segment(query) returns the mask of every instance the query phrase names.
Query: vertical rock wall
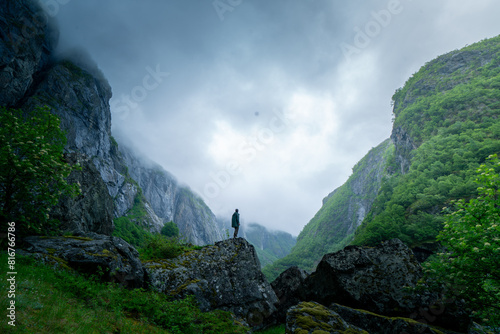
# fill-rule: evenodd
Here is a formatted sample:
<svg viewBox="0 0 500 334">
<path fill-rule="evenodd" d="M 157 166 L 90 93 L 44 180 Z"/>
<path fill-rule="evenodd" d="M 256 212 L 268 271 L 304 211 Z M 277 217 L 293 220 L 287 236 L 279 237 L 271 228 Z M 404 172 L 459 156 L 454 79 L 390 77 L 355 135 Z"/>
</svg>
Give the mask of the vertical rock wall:
<svg viewBox="0 0 500 334">
<path fill-rule="evenodd" d="M 69 179 L 82 184 L 82 196 L 75 199 L 64 199 L 55 211 L 55 215 L 63 224 L 62 229 L 74 233 L 92 232 L 110 234 L 113 229 L 113 218 L 126 215 L 131 208 L 141 186 L 148 202 L 142 204 L 154 231 L 159 232 L 164 222 L 174 220 L 187 240 L 196 244 L 212 243 L 221 239 L 213 214 L 201 199 L 185 188 L 179 186 L 174 178 L 160 167 L 148 168 L 149 163 L 143 164 L 139 158 L 121 152 L 111 133 L 111 113 L 109 103 L 112 94 L 111 87 L 98 68 L 84 52 L 73 54 L 70 58 L 56 59 L 54 53 L 58 36 L 58 31 L 35 0 L 1 1 L 0 6 L 0 105 L 29 111 L 38 106 L 48 105 L 61 120 L 61 127 L 67 134 L 66 153 L 71 161 L 80 163 L 83 167 L 82 171 L 73 173 Z"/>
</svg>

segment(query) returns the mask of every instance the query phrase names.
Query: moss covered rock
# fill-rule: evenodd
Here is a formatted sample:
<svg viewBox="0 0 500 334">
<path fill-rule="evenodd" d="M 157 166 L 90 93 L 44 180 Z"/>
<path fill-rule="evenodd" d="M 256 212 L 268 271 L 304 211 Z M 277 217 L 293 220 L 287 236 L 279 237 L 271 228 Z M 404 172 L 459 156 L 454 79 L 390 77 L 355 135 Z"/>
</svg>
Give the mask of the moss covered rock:
<svg viewBox="0 0 500 334">
<path fill-rule="evenodd" d="M 413 319 L 401 317 L 389 317 L 358 309 L 354 309 L 337 304 L 333 304 L 329 306 L 329 308 L 340 315 L 345 320 L 350 323 L 352 323 L 372 334 L 400 333 L 413 334 L 451 334 L 456 332 L 433 327 Z"/>
<path fill-rule="evenodd" d="M 287 313 L 286 320 L 286 333 L 295 334 L 325 334 L 329 333 L 334 334 L 357 334 L 368 334 L 368 332 L 349 324 L 336 313 L 322 305 L 315 302 L 303 302 L 290 308 Z"/>
<path fill-rule="evenodd" d="M 45 237 L 31 236 L 23 239 L 24 246 L 21 254 L 36 257 L 47 263 L 66 269 L 71 269 L 85 274 L 96 275 L 107 281 L 117 282 L 127 287 L 133 288 L 144 287 L 144 269 L 139 259 L 139 255 L 136 249 L 120 238 L 113 237 L 92 233 L 85 236 Z"/>
<path fill-rule="evenodd" d="M 203 311 L 218 309 L 229 311 L 246 320 L 251 327 L 259 327 L 275 311 L 278 300 L 273 290 L 260 270 L 260 264 L 253 246 L 241 237 L 218 242 L 211 246 L 186 253 L 174 259 L 151 261 L 144 263 L 149 280 L 149 284 L 158 291 L 180 298 L 190 295 L 194 295 Z"/>
</svg>

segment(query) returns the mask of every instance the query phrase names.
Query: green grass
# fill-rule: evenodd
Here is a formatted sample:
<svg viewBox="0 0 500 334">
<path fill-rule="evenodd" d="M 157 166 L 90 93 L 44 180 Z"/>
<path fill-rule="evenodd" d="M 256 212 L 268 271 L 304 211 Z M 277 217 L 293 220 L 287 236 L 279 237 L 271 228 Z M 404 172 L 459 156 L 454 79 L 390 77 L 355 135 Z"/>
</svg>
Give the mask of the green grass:
<svg viewBox="0 0 500 334">
<path fill-rule="evenodd" d="M 152 233 L 139 226 L 137 222 L 132 220 L 129 216 L 114 218 L 114 225 L 113 236 L 121 238 L 136 247 L 142 247 L 146 243 L 147 239 L 151 237 Z"/>
<path fill-rule="evenodd" d="M 0 281 L 0 307 L 3 311 L 0 326 L 0 332 L 11 333 L 170 333 L 174 334 L 205 333 L 245 333 L 247 329 L 235 322 L 231 314 L 223 311 L 201 312 L 193 298 L 174 300 L 169 296 L 141 289 L 127 290 L 115 284 L 100 282 L 96 277 L 85 277 L 66 271 L 55 270 L 48 266 L 37 263 L 33 260 L 17 256 L 16 261 L 16 327 L 8 325 L 5 311 L 10 300 L 8 296 L 8 283 L 4 277 Z M 0 267 L 2 272 L 7 272 L 7 254 L 3 251 L 0 257 Z"/>
<path fill-rule="evenodd" d="M 284 334 L 285 332 L 285 325 L 282 325 L 274 327 L 261 331 L 253 332 L 256 334 Z"/>
<path fill-rule="evenodd" d="M 141 259 L 144 260 L 167 259 L 171 259 L 176 257 L 186 252 L 194 250 L 199 250 L 203 248 L 202 246 L 198 246 L 187 243 L 182 240 L 183 239 L 172 237 L 168 237 L 161 235 L 151 235 L 147 240 L 144 247 L 139 249 Z"/>
</svg>

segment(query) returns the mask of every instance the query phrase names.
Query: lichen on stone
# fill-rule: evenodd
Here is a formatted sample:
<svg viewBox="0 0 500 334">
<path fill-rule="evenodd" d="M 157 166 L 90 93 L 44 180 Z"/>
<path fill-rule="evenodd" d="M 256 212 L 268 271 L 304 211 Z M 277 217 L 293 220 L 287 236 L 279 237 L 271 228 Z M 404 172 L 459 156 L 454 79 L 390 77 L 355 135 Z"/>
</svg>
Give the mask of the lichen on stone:
<svg viewBox="0 0 500 334">
<path fill-rule="evenodd" d="M 315 333 L 317 334 L 322 333 L 350 333 L 367 334 L 367 332 L 349 324 L 335 312 L 315 302 L 303 302 L 289 309 L 287 316 L 286 327 L 287 333 L 306 333 L 310 334 Z"/>
</svg>

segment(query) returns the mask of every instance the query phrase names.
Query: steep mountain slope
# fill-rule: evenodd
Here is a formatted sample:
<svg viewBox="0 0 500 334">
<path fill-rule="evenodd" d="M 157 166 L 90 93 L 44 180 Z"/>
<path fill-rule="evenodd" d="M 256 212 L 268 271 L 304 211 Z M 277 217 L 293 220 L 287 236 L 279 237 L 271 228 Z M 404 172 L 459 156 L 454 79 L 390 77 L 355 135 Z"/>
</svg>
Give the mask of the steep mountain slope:
<svg viewBox="0 0 500 334">
<path fill-rule="evenodd" d="M 282 231 L 271 231 L 263 226 L 256 223 L 251 223 L 243 229 L 243 237 L 247 239 L 252 245 L 254 245 L 262 267 L 264 267 L 289 254 L 292 248 L 296 243 L 296 238 L 290 234 Z"/>
<path fill-rule="evenodd" d="M 500 153 L 500 37 L 496 37 L 441 56 L 425 65 L 409 79 L 403 88 L 396 91 L 393 97 L 395 118 L 392 136 L 397 151 L 392 162 L 400 165 L 399 171 L 386 180 L 372 210 L 356 234 L 354 243 L 371 245 L 383 240 L 396 237 L 411 245 L 417 245 L 428 240 L 433 240 L 441 228 L 443 207 L 449 206 L 451 200 L 470 197 L 476 194 L 476 186 L 472 181 L 476 170 L 490 154 Z"/>
<path fill-rule="evenodd" d="M 425 65 L 407 81 L 403 88 L 398 89 L 393 97 L 395 119 L 391 136 L 393 145 L 375 149 L 383 152 L 377 166 L 370 169 L 370 164 L 362 163 L 375 153 L 371 152 L 356 166 L 365 165 L 369 168 L 357 182 L 363 190 L 360 197 L 366 199 L 364 215 L 357 214 L 353 207 L 353 182 L 358 177 L 355 166 L 352 175 L 346 183 L 326 198 L 322 208 L 303 229 L 291 254 L 264 270 L 267 276 L 273 278 L 284 269 L 292 265 L 298 265 L 305 269 L 311 269 L 324 253 L 336 250 L 350 243 L 372 245 L 381 241 L 397 237 L 412 246 L 433 240 L 441 228 L 442 216 L 440 211 L 454 199 L 472 197 L 475 193 L 475 186 L 472 180 L 476 169 L 491 154 L 500 152 L 500 37 L 496 37 L 441 56 Z"/>
<path fill-rule="evenodd" d="M 323 199 L 323 206 L 304 228 L 299 235 L 296 244 L 290 254 L 264 270 L 267 277 L 275 277 L 282 271 L 292 265 L 298 265 L 304 269 L 311 270 L 324 254 L 338 250 L 350 242 L 356 229 L 361 223 L 369 211 L 381 185 L 383 177 L 387 174 L 387 162 L 394 150 L 392 142 L 388 139 L 372 150 L 353 168 L 353 173 L 345 183 Z"/>
<path fill-rule="evenodd" d="M 5 1 L 0 4 L 0 101 L 2 106 L 17 108 L 29 111 L 40 105 L 48 105 L 61 120 L 61 127 L 67 134 L 66 154 L 69 161 L 82 164 L 82 171 L 73 173 L 70 178 L 82 185 L 82 195 L 75 199 L 64 199 L 59 207 L 54 210 L 54 216 L 63 223 L 62 230 L 73 233 L 95 232 L 110 235 L 113 230 L 113 219 L 141 212 L 140 225 L 153 231 L 158 231 L 166 221 L 175 220 L 187 240 L 196 244 L 209 244 L 220 239 L 213 214 L 203 202 L 187 188 L 182 187 L 166 172 L 157 167 L 150 169 L 144 167 L 138 159 L 130 154 L 123 154 L 111 133 L 111 115 L 109 103 L 112 94 L 111 88 L 95 63 L 82 53 L 61 59 L 55 57 L 54 52 L 57 41 L 58 31 L 49 21 L 48 17 L 34 0 Z M 170 188 L 170 192 L 162 188 Z"/>
<path fill-rule="evenodd" d="M 200 245 L 210 244 L 222 240 L 222 235 L 216 222 L 216 217 L 200 197 L 195 194 L 188 188 L 179 184 L 175 177 L 165 170 L 159 165 L 150 160 L 146 157 L 142 156 L 123 145 L 121 145 L 119 150 L 132 179 L 137 182 L 147 203 L 159 219 L 154 224 L 149 224 L 149 228 L 151 232 L 159 233 L 164 223 L 171 221 L 175 222 L 179 228 L 180 235 L 188 241 L 195 244 Z"/>
</svg>

